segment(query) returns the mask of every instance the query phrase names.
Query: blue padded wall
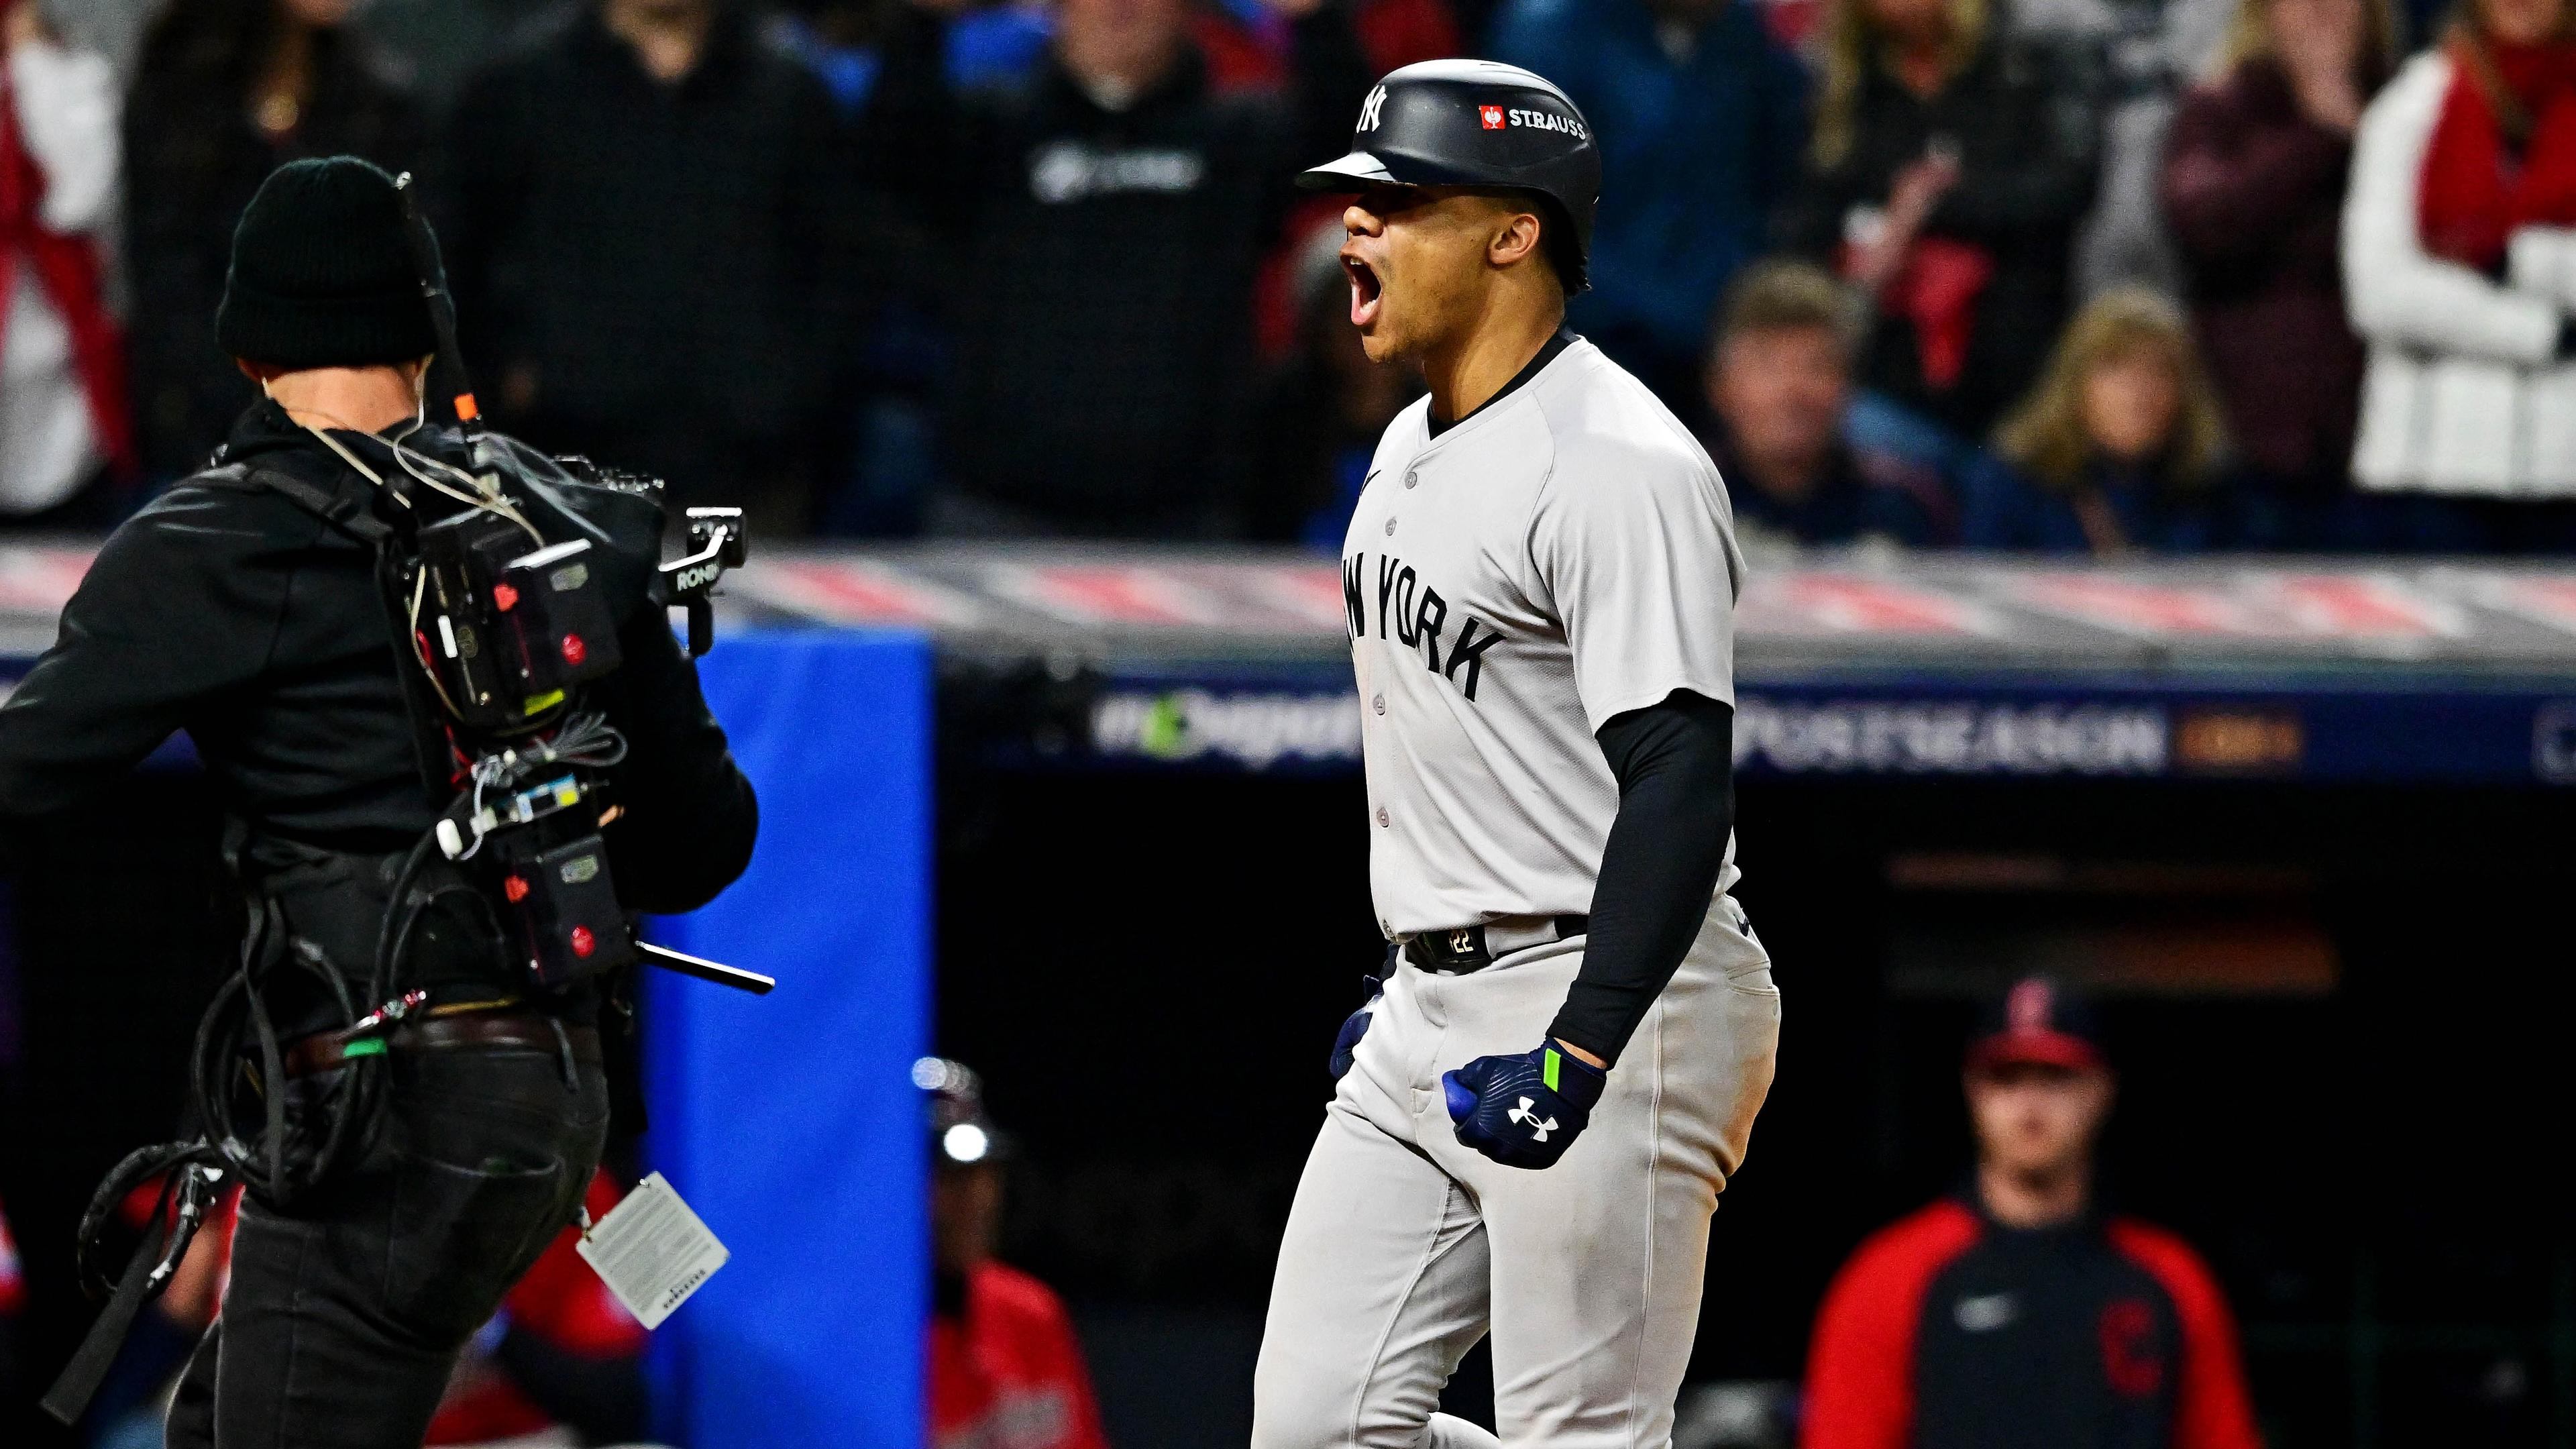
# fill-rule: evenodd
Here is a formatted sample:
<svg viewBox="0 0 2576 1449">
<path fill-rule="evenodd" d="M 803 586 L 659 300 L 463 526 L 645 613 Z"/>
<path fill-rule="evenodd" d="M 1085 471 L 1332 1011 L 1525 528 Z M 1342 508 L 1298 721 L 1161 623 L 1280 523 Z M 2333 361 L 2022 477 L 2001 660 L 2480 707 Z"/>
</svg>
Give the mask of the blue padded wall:
<svg viewBox="0 0 2576 1449">
<path fill-rule="evenodd" d="M 653 1361 L 658 1430 L 687 1449 L 894 1449 L 923 1443 L 922 1343 L 927 1310 L 926 1131 L 908 1066 L 927 1048 L 930 1003 L 931 651 L 923 639 L 900 635 L 768 630 L 725 638 L 701 666 L 706 693 L 761 801 L 760 839 L 749 873 L 705 910 L 652 923 L 656 941 L 779 978 L 777 990 L 762 999 L 648 970 L 645 996 L 650 1124 L 644 1151 L 731 1250 L 731 1261 L 657 1332 Z"/>
</svg>

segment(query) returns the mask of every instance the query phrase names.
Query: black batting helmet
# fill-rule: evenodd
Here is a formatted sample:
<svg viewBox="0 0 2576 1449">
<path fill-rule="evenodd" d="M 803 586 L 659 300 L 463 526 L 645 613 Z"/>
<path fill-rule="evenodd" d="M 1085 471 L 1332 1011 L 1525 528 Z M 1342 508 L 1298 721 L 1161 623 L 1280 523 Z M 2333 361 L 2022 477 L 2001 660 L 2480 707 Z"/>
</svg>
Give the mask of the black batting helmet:
<svg viewBox="0 0 2576 1449">
<path fill-rule="evenodd" d="M 1537 196 L 1548 206 L 1551 256 L 1569 294 L 1585 290 L 1590 237 L 1601 183 L 1601 160 L 1587 121 L 1561 88 L 1528 70 L 1485 60 L 1450 59 L 1416 63 L 1389 73 L 1366 95 L 1348 155 L 1299 174 L 1296 184 L 1308 190 L 1355 192 L 1377 185 L 1459 186 L 1517 191 Z"/>
</svg>

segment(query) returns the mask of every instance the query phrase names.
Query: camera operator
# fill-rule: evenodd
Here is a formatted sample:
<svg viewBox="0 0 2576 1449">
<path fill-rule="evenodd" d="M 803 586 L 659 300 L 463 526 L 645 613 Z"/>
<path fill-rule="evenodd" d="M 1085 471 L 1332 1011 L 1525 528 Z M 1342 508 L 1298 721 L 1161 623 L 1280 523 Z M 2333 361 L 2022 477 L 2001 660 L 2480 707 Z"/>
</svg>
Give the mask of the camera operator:
<svg viewBox="0 0 2576 1449">
<path fill-rule="evenodd" d="M 181 482 L 113 533 L 63 615 L 59 639 L 0 710 L 0 812 L 13 834 L 39 838 L 41 816 L 75 807 L 184 728 L 232 819 L 227 848 L 251 918 L 241 983 L 259 1030 L 211 1073 L 219 1095 L 249 1076 L 270 1127 L 246 1150 L 213 1120 L 195 1151 L 247 1180 L 224 1311 L 193 1356 L 171 1411 L 170 1445 L 419 1446 L 460 1348 L 584 1202 L 611 1111 L 600 1038 L 626 1021 L 612 974 L 547 987 L 496 928 L 502 913 L 425 845 L 462 776 L 472 736 L 436 720 L 430 639 L 402 622 L 387 546 L 476 508 L 534 534 L 545 489 L 471 474 L 517 445 L 422 423 L 428 361 L 436 346 L 434 245 L 406 235 L 404 200 L 392 177 L 353 157 L 291 162 L 270 176 L 241 218 L 217 326 L 219 341 L 263 390 L 207 471 Z M 655 521 L 643 539 L 592 526 L 591 568 L 629 581 L 614 618 L 615 671 L 551 698 L 575 728 L 624 747 L 596 752 L 597 826 L 619 907 L 668 913 L 700 906 L 742 873 L 752 851 L 757 806 L 652 590 L 660 508 L 640 486 L 609 502 Z M 304 1180 L 293 1166 L 333 1102 L 375 1104 L 343 1142 L 337 1126 Z M 389 959 L 427 998 L 375 1009 Z M 253 1168 L 269 1149 L 289 1154 L 268 1183 Z M 263 939 L 283 966 L 255 974 Z M 546 737 L 521 733 L 522 757 Z"/>
</svg>

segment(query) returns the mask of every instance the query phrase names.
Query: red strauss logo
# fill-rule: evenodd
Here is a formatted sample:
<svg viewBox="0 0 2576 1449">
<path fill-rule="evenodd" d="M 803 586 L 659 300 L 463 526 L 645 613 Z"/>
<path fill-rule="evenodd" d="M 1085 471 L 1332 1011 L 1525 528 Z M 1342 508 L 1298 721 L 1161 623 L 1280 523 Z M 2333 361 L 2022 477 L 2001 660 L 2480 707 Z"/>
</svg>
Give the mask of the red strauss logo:
<svg viewBox="0 0 2576 1449">
<path fill-rule="evenodd" d="M 1506 124 L 1505 109 L 1497 105 L 1482 105 L 1480 111 L 1483 129 L 1493 130 L 1504 129 Z"/>
</svg>

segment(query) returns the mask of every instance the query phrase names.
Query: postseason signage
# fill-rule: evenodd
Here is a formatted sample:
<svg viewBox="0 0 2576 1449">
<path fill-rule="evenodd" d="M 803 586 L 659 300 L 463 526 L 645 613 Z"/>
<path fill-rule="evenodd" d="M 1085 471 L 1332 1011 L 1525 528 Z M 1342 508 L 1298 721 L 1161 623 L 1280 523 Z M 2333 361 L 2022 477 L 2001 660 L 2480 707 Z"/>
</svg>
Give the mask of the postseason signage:
<svg viewBox="0 0 2576 1449">
<path fill-rule="evenodd" d="M 2168 686 L 1999 678 L 1978 684 L 1856 689 L 1812 685 L 1744 690 L 1738 704 L 1737 764 L 1746 774 L 2311 780 L 2321 782 L 2404 781 L 2467 784 L 2576 784 L 2576 693 L 2465 686 L 2416 692 L 2241 685 L 2231 690 L 2188 681 Z"/>
<path fill-rule="evenodd" d="M 2243 779 L 2576 785 L 2576 693 L 2466 688 L 2421 693 L 2092 685 L 2074 681 L 1999 677 L 1983 681 L 1747 684 L 1739 689 L 1735 727 L 1736 766 L 1746 775 L 2149 779 Z M 1090 709 L 1087 747 L 1069 759 L 1143 767 L 1296 773 L 1358 768 L 1360 699 L 1323 679 L 1221 678 L 1213 673 L 1184 683 L 1161 677 L 1111 678 Z"/>
<path fill-rule="evenodd" d="M 2303 562 L 2105 568 L 1938 557 L 1897 559 L 1776 555 L 1759 559 L 1739 607 L 1738 765 L 1747 775 L 2576 783 L 2576 570 L 2383 561 L 2343 568 Z M 989 619 L 1019 614 L 1024 641 L 1079 652 L 1102 672 L 1079 758 L 1131 767 L 1306 772 L 1357 767 L 1360 718 L 1328 564 L 1174 556 L 950 556 L 915 561 L 917 575 L 982 601 Z"/>
</svg>

